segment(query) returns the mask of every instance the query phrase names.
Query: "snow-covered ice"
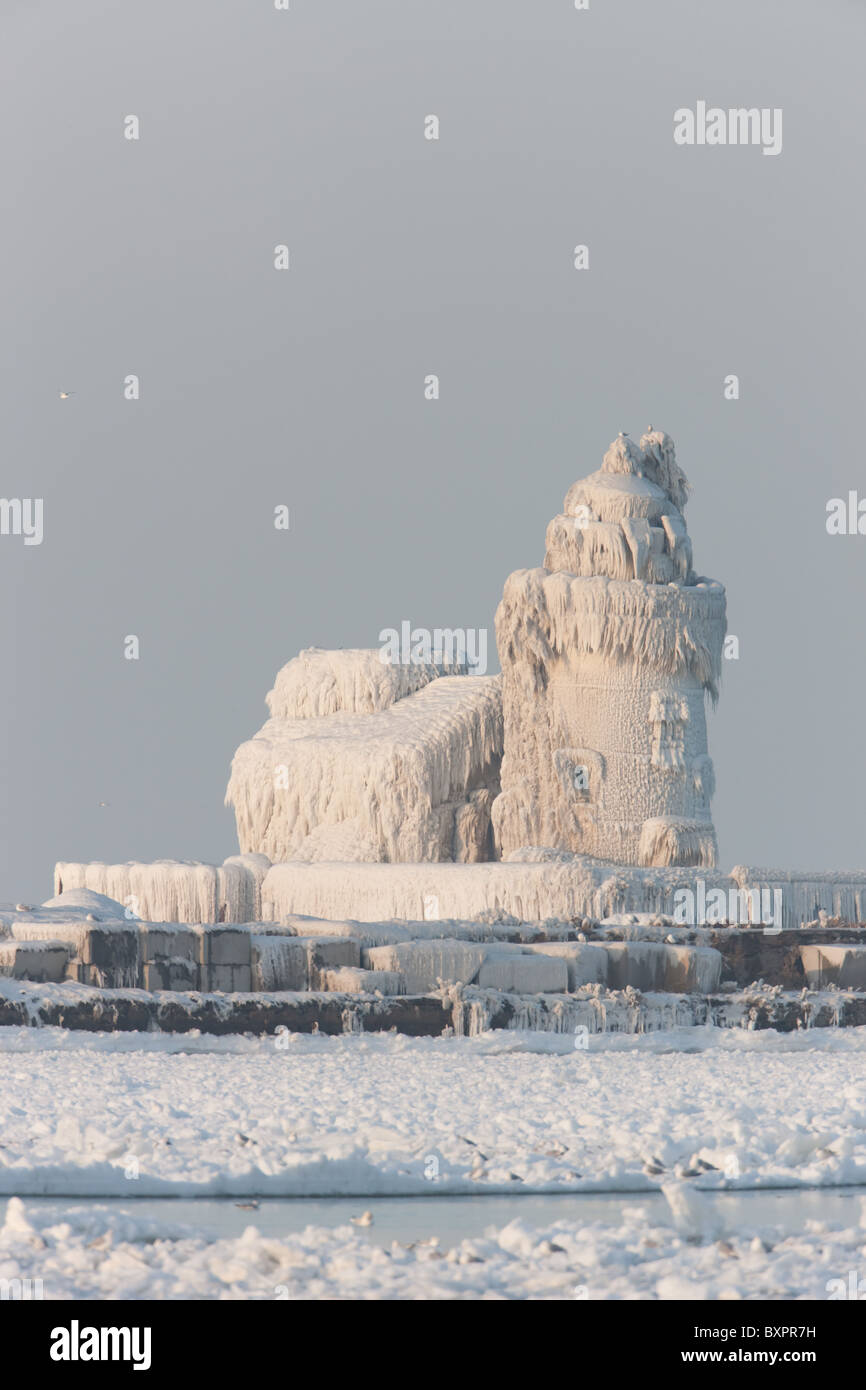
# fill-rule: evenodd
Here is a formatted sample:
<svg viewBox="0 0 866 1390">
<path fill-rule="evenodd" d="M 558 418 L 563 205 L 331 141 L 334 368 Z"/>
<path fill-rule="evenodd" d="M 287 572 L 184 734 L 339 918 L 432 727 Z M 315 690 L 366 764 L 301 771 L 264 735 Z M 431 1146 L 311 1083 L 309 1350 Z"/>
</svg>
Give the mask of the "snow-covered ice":
<svg viewBox="0 0 866 1390">
<path fill-rule="evenodd" d="M 649 1190 L 687 1176 L 698 1188 L 866 1184 L 866 1028 L 785 1033 L 692 1028 L 648 1035 L 491 1033 L 475 1038 L 410 1038 L 398 1034 L 326 1036 L 281 1033 L 275 1037 L 68 1033 L 58 1029 L 0 1029 L 0 1194 L 152 1195 L 310 1195 L 553 1190 Z M 430 1154 L 438 1158 L 435 1184 L 426 1175 Z"/>
<path fill-rule="evenodd" d="M 45 1299 L 254 1299 L 265 1301 L 328 1299 L 427 1299 L 664 1300 L 842 1298 L 866 1265 L 866 1217 L 848 1226 L 807 1220 L 796 1234 L 765 1226 L 726 1233 L 672 1193 L 673 1222 L 653 1221 L 641 1204 L 624 1208 L 620 1222 L 562 1220 L 538 1230 L 519 1220 L 453 1244 L 431 1240 L 380 1245 L 355 1226 L 316 1227 L 275 1238 L 251 1223 L 240 1236 L 214 1239 L 183 1226 L 167 1230 L 162 1223 L 103 1208 L 72 1208 L 59 1218 L 13 1198 L 0 1231 L 0 1279 L 41 1280 Z"/>
</svg>

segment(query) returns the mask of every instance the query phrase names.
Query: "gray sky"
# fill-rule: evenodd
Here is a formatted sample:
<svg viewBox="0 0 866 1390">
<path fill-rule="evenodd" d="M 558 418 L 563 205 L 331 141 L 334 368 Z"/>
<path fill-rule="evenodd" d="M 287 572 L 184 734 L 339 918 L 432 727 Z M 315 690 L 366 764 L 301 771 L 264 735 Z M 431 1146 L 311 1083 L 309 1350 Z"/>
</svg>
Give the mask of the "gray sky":
<svg viewBox="0 0 866 1390">
<path fill-rule="evenodd" d="M 55 859 L 221 858 L 237 849 L 232 816 L 221 806 L 232 751 L 260 726 L 275 670 L 304 646 L 372 646 L 387 625 L 490 627 L 506 574 L 543 561 L 545 527 L 574 479 L 594 469 L 618 430 L 668 429 L 695 490 L 687 514 L 698 570 L 724 581 L 741 659 L 728 663 L 709 741 L 719 780 L 714 810 L 723 861 L 820 869 L 865 866 L 863 698 L 866 664 L 862 625 L 866 536 L 827 536 L 826 501 L 866 485 L 853 410 L 862 391 L 864 6 L 854 0 L 594 1 L 586 13 L 564 0 L 297 0 L 285 14 L 267 0 L 5 1 L 2 20 L 3 232 L 3 495 L 44 498 L 44 543 L 0 536 L 4 728 L 0 899 L 46 899 Z M 783 108 L 783 149 L 676 147 L 672 112 L 698 102 Z M 272 529 L 276 504 L 292 507 L 293 530 Z M 273 270 L 273 247 L 289 244 L 292 270 Z M 441 400 L 423 400 L 425 374 L 441 376 Z M 589 244 L 590 270 L 572 269 L 574 244 Z M 126 374 L 140 375 L 141 400 L 123 400 Z M 740 375 L 741 399 L 723 399 L 725 374 Z M 125 635 L 140 637 L 141 660 L 123 660 Z M 424 116 L 440 118 L 440 141 L 423 139 Z M 142 122 L 139 142 L 122 138 L 128 113 Z"/>
</svg>

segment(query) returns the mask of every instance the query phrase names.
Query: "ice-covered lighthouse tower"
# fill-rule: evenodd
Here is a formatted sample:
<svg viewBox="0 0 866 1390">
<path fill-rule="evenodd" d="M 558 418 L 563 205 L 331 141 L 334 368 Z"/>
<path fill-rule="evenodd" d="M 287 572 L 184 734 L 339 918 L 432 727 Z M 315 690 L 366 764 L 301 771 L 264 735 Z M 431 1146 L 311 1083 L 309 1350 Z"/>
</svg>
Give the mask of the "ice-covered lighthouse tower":
<svg viewBox="0 0 866 1390">
<path fill-rule="evenodd" d="M 571 486 L 563 512 L 548 525 L 544 568 L 517 571 L 507 579 L 495 622 L 503 675 L 504 751 L 500 792 L 491 809 L 494 832 L 501 855 L 532 846 L 565 850 L 632 865 L 715 865 L 716 839 L 710 813 L 714 769 L 707 752 L 705 694 L 716 700 L 726 624 L 724 587 L 694 574 L 690 542 L 682 514 L 689 488 L 668 435 L 651 429 L 637 444 L 621 434 L 605 454 L 601 470 Z"/>
</svg>

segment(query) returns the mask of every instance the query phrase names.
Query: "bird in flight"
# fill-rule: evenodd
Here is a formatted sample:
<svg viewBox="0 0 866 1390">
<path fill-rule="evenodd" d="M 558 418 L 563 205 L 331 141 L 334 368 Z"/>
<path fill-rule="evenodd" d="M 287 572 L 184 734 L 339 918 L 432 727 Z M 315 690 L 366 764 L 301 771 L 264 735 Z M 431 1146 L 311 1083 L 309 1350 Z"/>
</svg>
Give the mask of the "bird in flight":
<svg viewBox="0 0 866 1390">
<path fill-rule="evenodd" d="M 60 399 L 64 400 L 70 397 L 72 395 L 77 393 L 74 392 L 59 391 Z"/>
</svg>

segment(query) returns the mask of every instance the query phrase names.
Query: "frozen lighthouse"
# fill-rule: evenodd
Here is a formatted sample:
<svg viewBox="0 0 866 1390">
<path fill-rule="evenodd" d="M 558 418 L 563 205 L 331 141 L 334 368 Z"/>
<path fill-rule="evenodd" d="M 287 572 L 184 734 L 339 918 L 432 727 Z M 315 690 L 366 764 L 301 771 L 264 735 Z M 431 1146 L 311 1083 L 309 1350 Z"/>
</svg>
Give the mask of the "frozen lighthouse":
<svg viewBox="0 0 866 1390">
<path fill-rule="evenodd" d="M 715 865 L 717 845 L 709 807 L 715 781 L 707 747 L 705 700 L 717 696 L 726 623 L 724 586 L 695 574 L 683 511 L 690 486 L 676 461 L 673 441 L 663 431 L 648 431 L 637 445 L 623 434 L 609 447 L 600 470 L 571 486 L 561 513 L 548 526 L 544 568 L 517 571 L 507 579 L 495 621 L 503 679 L 504 750 L 500 792 L 492 807 L 493 832 L 501 857 L 533 845 L 638 866 Z"/>
<path fill-rule="evenodd" d="M 712 994 L 722 976 L 717 946 L 669 939 L 668 916 L 676 928 L 761 925 L 767 937 L 794 926 L 866 921 L 866 875 L 716 866 L 717 842 L 709 808 L 715 782 L 707 745 L 706 706 L 718 694 L 726 621 L 725 588 L 696 573 L 683 514 L 689 489 L 668 434 L 650 429 L 638 443 L 620 434 L 597 472 L 575 483 L 548 528 L 544 566 L 510 574 L 495 619 L 501 674 L 475 674 L 415 650 L 415 639 L 355 650 L 306 649 L 283 665 L 267 698 L 269 718 L 235 753 L 226 799 L 235 812 L 240 850 L 219 865 L 184 862 L 58 863 L 54 891 L 86 889 L 125 904 L 150 922 L 258 924 L 251 943 L 216 942 L 228 961 L 190 933 L 184 949 L 197 954 L 192 966 L 181 960 L 178 943 L 155 932 L 168 958 L 142 961 L 145 977 L 210 980 L 213 988 L 273 989 L 422 994 L 447 982 L 538 996 L 587 986 Z M 829 938 L 820 925 L 821 942 L 802 940 L 804 979 L 860 980 L 859 947 Z M 13 924 L 23 942 L 49 932 L 55 950 L 58 926 L 28 920 Z M 140 978 L 122 954 L 117 988 Z M 728 979 L 758 959 L 735 952 Z M 95 966 L 82 959 L 73 967 L 89 985 Z M 598 935 L 575 942 L 579 920 Z"/>
</svg>

